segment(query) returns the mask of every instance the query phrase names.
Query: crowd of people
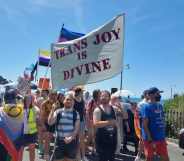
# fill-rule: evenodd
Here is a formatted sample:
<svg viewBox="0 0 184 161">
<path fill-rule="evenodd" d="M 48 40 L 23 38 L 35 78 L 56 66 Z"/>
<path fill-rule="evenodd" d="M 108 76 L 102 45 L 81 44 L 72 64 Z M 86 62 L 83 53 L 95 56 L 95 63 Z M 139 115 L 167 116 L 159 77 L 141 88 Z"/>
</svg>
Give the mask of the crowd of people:
<svg viewBox="0 0 184 161">
<path fill-rule="evenodd" d="M 23 97 L 17 97 L 18 94 L 15 89 L 13 90 L 6 91 L 4 97 L 4 101 L 0 110 L 1 113 L 9 113 L 6 111 L 7 105 L 11 106 L 14 104 L 22 104 L 23 110 L 22 119 L 19 118 L 19 122 L 21 119 L 23 124 L 19 123 L 19 128 L 22 134 L 20 139 L 16 140 L 16 145 L 19 145 L 19 149 L 23 152 L 24 147 L 28 147 L 29 157 L 29 161 L 36 161 L 35 153 L 36 149 L 36 146 L 38 146 L 39 155 L 47 161 L 88 161 L 86 155 L 97 155 L 100 161 L 115 161 L 115 154 L 121 153 L 125 153 L 129 151 L 127 144 L 130 140 L 132 142 L 135 148 L 135 161 L 139 161 L 143 156 L 146 161 L 153 161 L 155 157 L 165 161 L 169 161 L 167 145 L 165 138 L 165 124 L 163 108 L 160 102 L 162 91 L 154 87 L 144 91 L 142 101 L 138 103 L 130 100 L 122 101 L 121 97 L 106 90 L 101 90 L 97 89 L 92 92 L 92 96 L 86 91 L 79 87 L 77 87 L 67 92 L 62 91 L 46 90 L 38 90 L 34 93 L 30 93 Z M 19 161 L 22 161 L 23 153 L 20 153 Z M 2 146 L 0 146 L 1 153 L 3 150 Z M 4 161 L 2 155 L 0 160 Z M 3 120 L 0 118 L 0 125 Z M 52 150 L 51 145 L 55 145 Z"/>
</svg>

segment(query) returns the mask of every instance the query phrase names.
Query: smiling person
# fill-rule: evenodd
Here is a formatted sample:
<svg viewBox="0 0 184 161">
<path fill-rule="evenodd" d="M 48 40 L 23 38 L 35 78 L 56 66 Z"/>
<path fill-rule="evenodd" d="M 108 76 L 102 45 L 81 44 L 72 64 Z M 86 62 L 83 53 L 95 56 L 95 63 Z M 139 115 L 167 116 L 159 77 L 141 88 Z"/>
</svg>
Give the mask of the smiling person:
<svg viewBox="0 0 184 161">
<path fill-rule="evenodd" d="M 54 152 L 52 156 L 52 160 L 57 161 L 74 161 L 76 158 L 78 143 L 78 139 L 80 124 L 79 114 L 73 109 L 74 101 L 73 95 L 69 94 L 67 95 L 66 95 L 63 102 L 64 106 L 63 108 L 60 108 L 56 110 L 54 109 L 58 107 L 56 106 L 53 107 L 48 118 L 48 124 L 51 125 L 55 124 L 56 128 L 55 131 L 56 135 Z"/>
<path fill-rule="evenodd" d="M 93 122 L 96 129 L 96 134 L 95 138 L 96 144 L 96 150 L 99 156 L 99 160 L 102 161 L 114 161 L 116 148 L 117 146 L 117 124 L 115 111 L 111 104 L 109 103 L 110 101 L 110 93 L 107 91 L 102 91 L 100 95 L 100 106 L 95 109 L 93 115 Z"/>
</svg>

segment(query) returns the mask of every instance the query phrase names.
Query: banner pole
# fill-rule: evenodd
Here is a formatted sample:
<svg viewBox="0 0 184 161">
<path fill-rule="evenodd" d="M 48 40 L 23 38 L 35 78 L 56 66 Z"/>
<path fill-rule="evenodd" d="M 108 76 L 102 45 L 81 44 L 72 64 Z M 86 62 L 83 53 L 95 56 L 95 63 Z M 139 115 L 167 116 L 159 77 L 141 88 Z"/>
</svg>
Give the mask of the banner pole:
<svg viewBox="0 0 184 161">
<path fill-rule="evenodd" d="M 122 76 L 123 74 L 121 70 L 121 75 L 120 86 L 120 90 L 122 90 L 122 78 L 123 80 Z"/>
<path fill-rule="evenodd" d="M 55 56 L 53 55 L 54 53 L 53 54 L 54 48 L 54 43 L 51 43 L 51 57 L 52 59 L 52 56 Z M 51 69 L 51 77 L 50 79 L 51 85 L 52 90 L 53 88 L 52 75 L 52 67 L 50 67 Z M 51 59 L 50 60 L 51 63 Z M 64 27 L 64 24 L 63 25 Z"/>
<path fill-rule="evenodd" d="M 123 13 L 123 49 L 122 53 L 124 56 L 124 52 L 125 40 L 125 13 Z M 120 78 L 121 76 L 120 80 L 121 78 L 120 83 L 120 90 L 124 89 L 123 88 L 123 77 L 124 63 L 123 64 L 124 57 L 122 61 L 121 73 Z"/>
</svg>

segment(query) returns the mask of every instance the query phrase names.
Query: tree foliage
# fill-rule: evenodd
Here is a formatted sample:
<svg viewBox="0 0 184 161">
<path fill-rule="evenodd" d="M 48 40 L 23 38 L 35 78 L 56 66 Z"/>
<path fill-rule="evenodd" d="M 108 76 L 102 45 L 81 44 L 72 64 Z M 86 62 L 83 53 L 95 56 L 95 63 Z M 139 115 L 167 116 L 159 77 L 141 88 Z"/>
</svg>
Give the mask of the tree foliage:
<svg viewBox="0 0 184 161">
<path fill-rule="evenodd" d="M 181 109 L 182 110 L 183 109 L 184 111 L 184 94 L 180 95 L 174 95 L 174 97 L 175 98 L 164 101 L 164 106 L 165 110 L 174 109 Z"/>
</svg>

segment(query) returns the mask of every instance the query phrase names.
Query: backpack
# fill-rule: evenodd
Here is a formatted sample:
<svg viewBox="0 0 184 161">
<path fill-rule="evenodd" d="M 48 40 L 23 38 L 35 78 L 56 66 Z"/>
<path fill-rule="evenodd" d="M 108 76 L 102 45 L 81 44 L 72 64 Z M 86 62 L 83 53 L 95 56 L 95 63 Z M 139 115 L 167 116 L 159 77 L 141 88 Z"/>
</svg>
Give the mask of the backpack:
<svg viewBox="0 0 184 161">
<path fill-rule="evenodd" d="M 59 123 L 59 121 L 62 117 L 62 110 L 60 114 L 59 112 L 56 119 L 56 123 L 54 124 L 55 126 L 55 130 L 57 130 L 57 126 Z M 75 127 L 75 124 L 77 120 L 77 111 L 75 110 L 73 110 L 73 127 Z M 50 161 L 54 161 L 55 157 L 54 159 L 55 155 L 54 156 L 55 152 L 55 149 L 53 152 L 53 154 L 51 156 Z M 56 147 L 56 143 L 58 138 L 56 136 L 55 138 L 55 142 L 54 149 L 57 148 Z M 76 142 L 77 145 L 78 143 L 78 135 L 77 135 L 75 140 Z"/>
<path fill-rule="evenodd" d="M 77 111 L 75 110 L 73 110 L 73 127 L 75 127 L 75 123 L 77 119 Z M 61 113 L 63 112 L 59 113 L 57 116 L 57 117 L 55 125 L 56 127 L 55 129 L 57 130 L 57 126 L 59 123 L 59 121 L 62 117 Z"/>
</svg>

